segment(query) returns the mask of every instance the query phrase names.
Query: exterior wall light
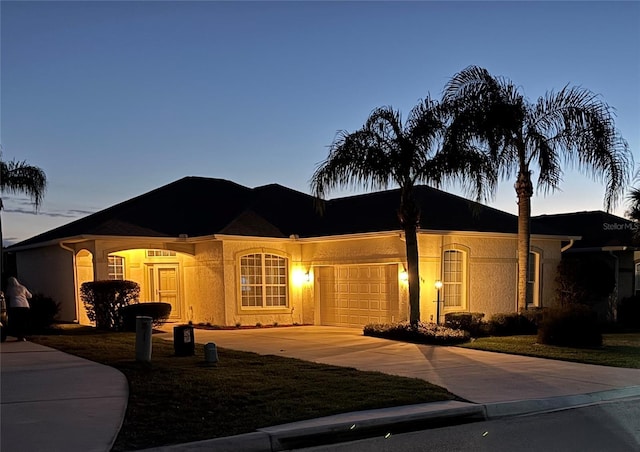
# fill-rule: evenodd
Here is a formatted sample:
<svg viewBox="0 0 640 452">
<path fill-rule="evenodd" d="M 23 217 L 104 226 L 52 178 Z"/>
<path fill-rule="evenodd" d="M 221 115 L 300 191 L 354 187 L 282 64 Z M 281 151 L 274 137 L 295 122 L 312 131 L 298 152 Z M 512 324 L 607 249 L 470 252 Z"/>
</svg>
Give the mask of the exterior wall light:
<svg viewBox="0 0 640 452">
<path fill-rule="evenodd" d="M 409 276 L 408 278 L 408 273 L 405 268 L 399 274 L 399 280 L 406 283 L 407 281 L 408 283 Z"/>
</svg>

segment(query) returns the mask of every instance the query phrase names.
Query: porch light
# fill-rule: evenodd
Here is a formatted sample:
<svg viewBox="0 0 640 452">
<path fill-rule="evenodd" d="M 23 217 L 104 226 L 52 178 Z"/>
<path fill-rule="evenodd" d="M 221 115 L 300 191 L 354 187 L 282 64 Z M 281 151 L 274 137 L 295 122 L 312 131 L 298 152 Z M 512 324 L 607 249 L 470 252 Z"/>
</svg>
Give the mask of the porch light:
<svg viewBox="0 0 640 452">
<path fill-rule="evenodd" d="M 408 276 L 408 272 L 403 267 L 403 269 L 399 274 L 399 280 L 403 282 L 408 282 L 409 277 Z"/>
<path fill-rule="evenodd" d="M 310 272 L 305 270 L 301 268 L 297 268 L 292 271 L 291 279 L 293 284 L 296 286 L 301 286 L 304 284 L 311 282 L 311 276 Z"/>
</svg>

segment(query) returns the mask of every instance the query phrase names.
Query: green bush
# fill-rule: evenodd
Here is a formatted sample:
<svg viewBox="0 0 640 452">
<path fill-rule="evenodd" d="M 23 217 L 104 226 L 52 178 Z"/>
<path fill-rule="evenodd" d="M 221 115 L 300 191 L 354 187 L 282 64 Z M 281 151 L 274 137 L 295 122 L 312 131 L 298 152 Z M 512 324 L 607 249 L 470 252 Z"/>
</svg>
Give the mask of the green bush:
<svg viewBox="0 0 640 452">
<path fill-rule="evenodd" d="M 497 313 L 492 316 L 488 323 L 488 329 L 490 334 L 494 336 L 502 336 L 521 335 L 536 334 L 542 315 L 542 310 L 536 309 L 524 310 L 519 313 Z"/>
<path fill-rule="evenodd" d="M 94 321 L 97 329 L 115 330 L 119 328 L 121 324 L 119 312 L 121 308 L 137 301 L 139 296 L 140 288 L 137 282 L 125 280 L 103 280 L 82 283 L 80 291 L 89 320 Z"/>
<path fill-rule="evenodd" d="M 473 313 L 469 312 L 454 312 L 445 314 L 445 320 L 444 325 L 449 328 L 466 331 L 473 337 L 485 336 L 485 331 L 483 321 L 485 314 L 477 312 Z"/>
<path fill-rule="evenodd" d="M 54 321 L 60 310 L 60 305 L 51 298 L 39 293 L 34 293 L 32 297 L 29 301 L 31 309 L 30 310 L 30 329 L 33 335 L 45 332 L 50 328 Z"/>
<path fill-rule="evenodd" d="M 541 324 L 538 330 L 537 342 L 541 344 L 580 347 L 596 347 L 602 345 L 602 336 L 600 326 L 597 319 L 597 314 L 589 307 L 582 305 L 574 305 L 558 308 L 552 308 L 545 310 Z"/>
<path fill-rule="evenodd" d="M 400 322 L 393 324 L 369 324 L 365 326 L 363 332 L 365 336 L 370 336 L 423 344 L 444 345 L 453 345 L 469 341 L 469 333 L 463 330 L 455 330 L 447 327 L 429 323 L 418 322 L 415 327 L 408 322 Z"/>
<path fill-rule="evenodd" d="M 618 304 L 617 311 L 617 320 L 620 325 L 627 328 L 640 328 L 640 296 L 635 296 L 623 298 Z"/>
<path fill-rule="evenodd" d="M 121 329 L 124 331 L 136 331 L 136 316 L 144 316 L 151 317 L 153 326 L 159 326 L 164 324 L 170 315 L 172 307 L 170 303 L 158 302 L 145 302 L 141 303 L 136 303 L 121 307 L 119 313 L 121 320 Z"/>
</svg>

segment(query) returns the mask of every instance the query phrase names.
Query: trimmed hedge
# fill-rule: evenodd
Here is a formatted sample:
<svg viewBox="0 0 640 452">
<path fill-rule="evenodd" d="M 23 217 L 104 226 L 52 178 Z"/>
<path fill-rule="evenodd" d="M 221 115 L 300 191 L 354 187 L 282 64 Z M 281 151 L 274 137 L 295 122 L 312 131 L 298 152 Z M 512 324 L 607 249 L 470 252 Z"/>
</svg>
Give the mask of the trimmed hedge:
<svg viewBox="0 0 640 452">
<path fill-rule="evenodd" d="M 125 280 L 101 280 L 82 283 L 80 291 L 89 320 L 94 321 L 97 329 L 116 330 L 120 327 L 121 322 L 120 317 L 118 312 L 121 308 L 137 301 L 139 296 L 140 289 L 139 284 L 133 281 Z"/>
<path fill-rule="evenodd" d="M 146 316 L 151 317 L 153 326 L 159 326 L 165 323 L 171 312 L 171 304 L 162 302 L 145 302 L 141 303 L 130 304 L 119 309 L 119 313 L 121 317 L 123 331 L 136 331 L 136 316 Z"/>
<path fill-rule="evenodd" d="M 542 309 L 532 309 L 528 310 L 524 310 L 519 313 L 497 313 L 492 316 L 488 323 L 488 332 L 493 336 L 529 335 L 537 333 L 539 325 L 541 321 L 543 313 Z"/>
<path fill-rule="evenodd" d="M 468 332 L 473 337 L 478 337 L 486 335 L 483 320 L 485 314 L 478 312 L 453 312 L 451 313 L 446 313 L 444 325 L 449 328 L 457 330 L 463 330 Z"/>
<path fill-rule="evenodd" d="M 393 324 L 369 324 L 364 327 L 363 332 L 365 336 L 377 337 L 421 344 L 444 345 L 453 345 L 466 342 L 470 339 L 468 332 L 461 330 L 457 330 L 431 323 L 418 322 L 415 327 L 408 322 L 400 322 Z"/>
<path fill-rule="evenodd" d="M 581 347 L 597 347 L 602 345 L 602 335 L 600 326 L 598 322 L 597 315 L 592 309 L 586 306 L 577 304 L 560 308 L 553 308 L 545 310 L 542 322 L 539 328 L 537 339 L 538 343 L 550 345 Z"/>
</svg>

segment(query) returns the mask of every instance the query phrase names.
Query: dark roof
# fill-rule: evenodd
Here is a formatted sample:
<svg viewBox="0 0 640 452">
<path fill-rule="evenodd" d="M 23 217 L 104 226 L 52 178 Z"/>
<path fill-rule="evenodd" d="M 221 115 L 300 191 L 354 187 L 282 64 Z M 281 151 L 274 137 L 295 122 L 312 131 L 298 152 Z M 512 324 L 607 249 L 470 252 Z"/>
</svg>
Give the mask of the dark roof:
<svg viewBox="0 0 640 452">
<path fill-rule="evenodd" d="M 186 177 L 179 180 L 60 227 L 11 246 L 16 247 L 85 235 L 143 236 L 148 237 L 178 237 L 183 234 L 193 237 L 221 234 L 274 237 L 309 237 L 400 230 L 397 215 L 400 196 L 399 189 L 390 190 L 329 200 L 324 203 L 324 213 L 320 216 L 314 197 L 276 184 L 258 187 L 251 189 L 227 180 L 198 177 Z M 518 217 L 427 186 L 418 186 L 415 190 L 415 197 L 421 208 L 421 228 L 429 230 L 468 231 L 516 233 Z M 541 225 L 532 229 L 533 233 L 554 234 L 553 229 Z"/>
<path fill-rule="evenodd" d="M 582 248 L 593 248 L 623 246 L 633 246 L 633 238 L 636 225 L 633 221 L 602 211 L 585 211 L 571 213 L 536 216 L 532 218 L 532 225 L 552 228 L 567 235 L 579 236 L 583 237 L 573 245 L 571 249 Z"/>
</svg>

